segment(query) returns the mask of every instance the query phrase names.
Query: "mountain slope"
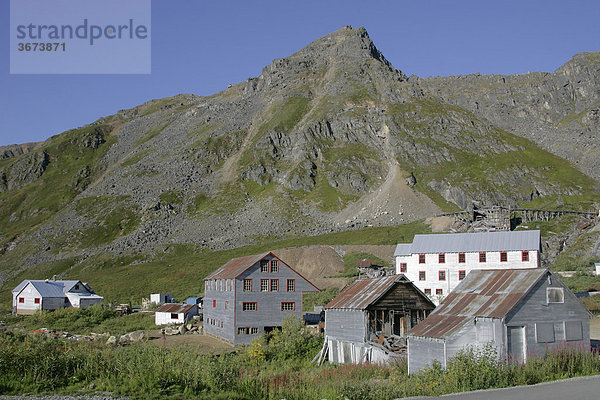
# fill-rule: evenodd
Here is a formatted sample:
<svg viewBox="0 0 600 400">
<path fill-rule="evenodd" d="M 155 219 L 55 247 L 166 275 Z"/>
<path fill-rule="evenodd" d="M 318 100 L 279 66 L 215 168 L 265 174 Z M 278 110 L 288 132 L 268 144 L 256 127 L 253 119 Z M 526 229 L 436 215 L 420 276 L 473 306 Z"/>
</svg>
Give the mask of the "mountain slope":
<svg viewBox="0 0 600 400">
<path fill-rule="evenodd" d="M 345 27 L 314 42 L 291 56 L 275 60 L 257 76 L 212 96 L 180 95 L 147 103 L 62 134 L 20 152 L 6 152 L 0 164 L 0 280 L 4 282 L 32 268 L 31 273 L 86 273 L 82 268 L 105 268 L 113 257 L 126 257 L 128 263 L 140 263 L 156 259 L 169 245 L 194 243 L 200 251 L 236 248 L 266 240 L 319 234 L 373 225 L 393 225 L 424 219 L 445 210 L 468 209 L 473 202 L 509 205 L 531 204 L 586 209 L 598 203 L 598 183 L 560 157 L 540 148 L 515 122 L 493 110 L 497 101 L 490 99 L 484 113 L 472 105 L 466 93 L 472 92 L 472 99 L 486 98 L 487 89 L 475 78 L 409 78 L 393 67 L 375 47 L 365 30 Z M 527 99 L 537 96 L 528 85 L 509 86 Z M 594 91 L 580 108 L 588 110 L 600 96 Z M 555 96 L 556 108 L 567 109 L 570 100 Z M 540 112 L 532 112 L 521 120 L 534 121 Z M 591 140 L 588 153 L 599 149 Z M 543 78 L 551 83 L 554 74 Z"/>
</svg>

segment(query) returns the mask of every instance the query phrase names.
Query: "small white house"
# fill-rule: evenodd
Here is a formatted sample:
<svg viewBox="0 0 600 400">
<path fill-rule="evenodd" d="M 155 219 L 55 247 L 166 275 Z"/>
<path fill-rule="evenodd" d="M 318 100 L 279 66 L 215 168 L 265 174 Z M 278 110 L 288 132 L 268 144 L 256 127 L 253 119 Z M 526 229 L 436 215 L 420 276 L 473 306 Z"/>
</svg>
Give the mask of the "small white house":
<svg viewBox="0 0 600 400">
<path fill-rule="evenodd" d="M 156 293 L 150 295 L 150 303 L 159 304 L 172 303 L 174 298 L 172 294 L 164 293 Z"/>
<path fill-rule="evenodd" d="M 198 308 L 196 304 L 191 305 L 189 304 L 165 304 L 159 307 L 155 312 L 155 325 L 182 324 L 190 320 L 194 316 L 198 315 Z"/>
<path fill-rule="evenodd" d="M 68 307 L 85 308 L 103 301 L 103 297 L 96 294 L 87 284 L 77 280 L 25 280 L 12 290 L 12 303 L 13 313 L 20 315 L 29 315 L 41 310 L 54 310 Z"/>
<path fill-rule="evenodd" d="M 396 263 L 396 274 L 403 274 L 408 278 L 437 304 L 461 282 L 472 270 L 491 269 L 507 269 L 536 268 L 540 266 L 539 255 L 541 248 L 540 231 L 535 229 L 530 231 L 510 231 L 442 234 L 421 234 L 415 235 L 412 243 L 398 244 L 394 255 Z"/>
</svg>

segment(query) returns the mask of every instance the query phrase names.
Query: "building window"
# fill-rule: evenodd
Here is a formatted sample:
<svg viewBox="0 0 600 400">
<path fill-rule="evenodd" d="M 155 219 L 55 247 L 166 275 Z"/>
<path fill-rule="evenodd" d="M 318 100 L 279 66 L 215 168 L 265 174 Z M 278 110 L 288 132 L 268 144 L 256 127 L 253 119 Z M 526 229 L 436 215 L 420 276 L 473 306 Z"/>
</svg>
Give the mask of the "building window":
<svg viewBox="0 0 600 400">
<path fill-rule="evenodd" d="M 459 270 L 458 273 L 458 278 L 459 280 L 463 280 L 464 279 L 466 275 L 466 271 L 464 270 Z"/>
<path fill-rule="evenodd" d="M 425 264 L 425 254 L 419 254 L 419 264 Z"/>
<path fill-rule="evenodd" d="M 25 301 L 23 297 L 19 297 L 19 303 L 24 303 Z"/>
<path fill-rule="evenodd" d="M 229 309 L 229 301 L 225 301 L 225 308 L 226 310 Z"/>
<path fill-rule="evenodd" d="M 445 262 L 445 253 L 439 253 L 438 256 L 438 261 L 440 264 L 444 264 Z"/>
<path fill-rule="evenodd" d="M 178 314 L 176 313 L 171 313 L 171 319 L 177 320 L 178 318 Z"/>
<path fill-rule="evenodd" d="M 407 263 L 400 263 L 400 272 L 402 273 L 406 273 L 407 271 Z"/>
<path fill-rule="evenodd" d="M 480 252 L 479 255 L 479 262 L 482 263 L 486 262 L 486 252 Z"/>
<path fill-rule="evenodd" d="M 295 302 L 282 302 L 281 305 L 281 311 L 294 311 L 295 309 Z"/>
<path fill-rule="evenodd" d="M 524 262 L 528 262 L 529 260 L 529 251 L 522 251 L 522 261 Z"/>
<path fill-rule="evenodd" d="M 254 327 L 250 328 L 250 334 L 257 334 L 258 332 L 258 327 Z"/>
<path fill-rule="evenodd" d="M 436 295 L 443 295 L 443 289 L 436 289 Z"/>
<path fill-rule="evenodd" d="M 261 292 L 268 292 L 269 290 L 269 279 L 261 279 Z"/>
<path fill-rule="evenodd" d="M 465 258 L 466 260 L 465 253 L 459 253 L 458 256 L 458 262 L 461 263 L 465 263 Z"/>
<path fill-rule="evenodd" d="M 295 280 L 293 279 L 288 279 L 287 282 L 287 291 L 290 292 L 295 292 Z"/>
<path fill-rule="evenodd" d="M 243 302 L 242 305 L 242 310 L 245 311 L 256 311 L 257 309 L 257 303 L 255 302 Z"/>
<path fill-rule="evenodd" d="M 35 298 L 34 300 L 34 304 L 40 304 L 40 298 Z"/>
<path fill-rule="evenodd" d="M 243 291 L 252 291 L 252 279 L 244 279 L 243 287 Z"/>
<path fill-rule="evenodd" d="M 213 300 L 213 308 L 216 308 L 216 300 Z"/>
<path fill-rule="evenodd" d="M 441 281 L 445 281 L 446 279 L 446 271 L 442 271 L 444 270 L 440 271 L 439 272 L 439 280 Z"/>
<path fill-rule="evenodd" d="M 426 280 L 426 276 L 425 271 L 419 271 L 419 279 L 420 281 L 424 281 Z"/>
<path fill-rule="evenodd" d="M 424 293 L 427 295 L 431 295 L 431 289 L 426 288 L 425 290 L 424 288 Z"/>
<path fill-rule="evenodd" d="M 277 292 L 279 289 L 279 280 L 277 279 L 272 279 L 270 282 L 270 290 L 273 292 Z"/>
<path fill-rule="evenodd" d="M 500 252 L 500 261 L 503 262 L 507 262 L 507 252 Z"/>
<path fill-rule="evenodd" d="M 239 327 L 237 331 L 238 335 L 250 334 L 249 333 L 249 328 L 247 327 Z"/>
<path fill-rule="evenodd" d="M 547 291 L 547 303 L 564 303 L 564 293 L 563 288 L 557 287 L 549 287 L 545 290 Z"/>
<path fill-rule="evenodd" d="M 77 284 L 74 286 L 74 290 L 79 290 L 79 284 Z"/>
<path fill-rule="evenodd" d="M 269 260 L 261 260 L 260 263 L 260 272 L 263 273 L 268 273 L 269 271 Z"/>
<path fill-rule="evenodd" d="M 270 265 L 270 271 L 271 273 L 275 273 L 279 272 L 278 260 L 271 260 Z"/>
</svg>

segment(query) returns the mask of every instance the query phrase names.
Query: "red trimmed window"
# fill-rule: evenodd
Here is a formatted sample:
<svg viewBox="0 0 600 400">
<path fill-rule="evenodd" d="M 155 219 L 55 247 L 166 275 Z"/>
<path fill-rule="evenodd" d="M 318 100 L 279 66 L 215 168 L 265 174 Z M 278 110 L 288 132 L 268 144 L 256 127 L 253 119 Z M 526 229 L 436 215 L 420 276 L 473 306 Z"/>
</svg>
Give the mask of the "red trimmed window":
<svg viewBox="0 0 600 400">
<path fill-rule="evenodd" d="M 400 263 L 400 272 L 402 273 L 406 273 L 407 271 L 407 263 Z"/>
<path fill-rule="evenodd" d="M 486 262 L 486 252 L 480 252 L 479 255 L 479 262 L 482 263 Z"/>
<path fill-rule="evenodd" d="M 426 288 L 425 290 L 424 288 L 424 293 L 427 295 L 431 295 L 431 289 Z"/>
<path fill-rule="evenodd" d="M 425 271 L 419 271 L 419 281 L 425 281 L 426 279 L 426 275 Z"/>
<path fill-rule="evenodd" d="M 295 309 L 295 302 L 282 302 L 281 305 L 281 311 L 294 311 Z"/>
<path fill-rule="evenodd" d="M 270 272 L 273 273 L 279 272 L 278 260 L 271 260 L 270 265 Z"/>
<path fill-rule="evenodd" d="M 436 289 L 436 295 L 443 295 L 443 289 Z"/>
<path fill-rule="evenodd" d="M 524 262 L 528 262 L 529 260 L 529 251 L 522 251 L 522 261 Z"/>
<path fill-rule="evenodd" d="M 466 258 L 465 253 L 459 253 L 458 256 L 458 263 L 465 263 Z"/>
<path fill-rule="evenodd" d="M 441 281 L 445 281 L 446 279 L 446 271 L 439 271 L 439 280 Z"/>
<path fill-rule="evenodd" d="M 40 298 L 35 298 L 34 300 L 34 304 L 40 304 Z"/>
<path fill-rule="evenodd" d="M 25 301 L 23 297 L 19 297 L 19 303 L 24 303 Z"/>
<path fill-rule="evenodd" d="M 261 260 L 260 263 L 260 272 L 263 273 L 268 273 L 269 271 L 269 260 Z"/>
<path fill-rule="evenodd" d="M 438 256 L 438 262 L 441 264 L 445 263 L 445 253 L 439 253 Z"/>
<path fill-rule="evenodd" d="M 419 254 L 419 264 L 425 264 L 426 260 L 425 258 L 425 254 Z"/>
<path fill-rule="evenodd" d="M 500 252 L 500 261 L 503 262 L 507 262 L 507 252 Z"/>
<path fill-rule="evenodd" d="M 243 291 L 252 291 L 252 279 L 244 279 L 243 284 Z"/>
<path fill-rule="evenodd" d="M 279 280 L 277 279 L 272 279 L 270 282 L 270 290 L 273 292 L 277 292 L 279 289 Z"/>
<path fill-rule="evenodd" d="M 287 282 L 287 291 L 290 292 L 295 292 L 295 279 L 288 279 Z"/>
<path fill-rule="evenodd" d="M 269 290 L 269 279 L 261 279 L 260 290 L 262 292 L 268 292 Z"/>
<path fill-rule="evenodd" d="M 242 310 L 245 311 L 256 311 L 257 309 L 257 303 L 255 302 L 243 302 L 242 305 Z"/>
<path fill-rule="evenodd" d="M 463 280 L 466 276 L 466 271 L 464 270 L 459 270 L 458 273 L 458 278 L 459 280 Z"/>
</svg>

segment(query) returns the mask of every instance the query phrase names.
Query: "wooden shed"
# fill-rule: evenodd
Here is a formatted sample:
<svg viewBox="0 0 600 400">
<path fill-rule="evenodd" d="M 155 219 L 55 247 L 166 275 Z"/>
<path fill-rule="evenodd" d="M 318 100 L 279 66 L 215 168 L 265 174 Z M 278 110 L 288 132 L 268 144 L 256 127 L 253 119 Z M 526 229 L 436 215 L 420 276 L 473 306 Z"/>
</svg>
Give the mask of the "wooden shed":
<svg viewBox="0 0 600 400">
<path fill-rule="evenodd" d="M 395 275 L 356 281 L 347 287 L 335 298 L 325 306 L 325 340 L 329 361 L 337 363 L 385 362 L 393 356 L 393 349 L 386 349 L 386 343 L 395 343 L 394 347 L 402 348 L 404 343 L 403 339 L 410 328 L 425 318 L 436 307 L 431 300 L 403 275 Z"/>
<path fill-rule="evenodd" d="M 429 317 L 408 332 L 408 372 L 414 373 L 438 360 L 444 368 L 450 359 L 467 346 L 483 346 L 490 344 L 495 347 L 500 357 L 514 362 L 524 362 L 530 357 L 539 357 L 556 348 L 564 346 L 573 347 L 586 351 L 590 349 L 590 314 L 585 307 L 556 275 L 548 269 L 474 270 L 449 294 Z"/>
<path fill-rule="evenodd" d="M 165 304 L 156 309 L 155 314 L 155 325 L 182 324 L 187 322 L 194 316 L 198 315 L 198 308 L 196 304 L 179 304 L 172 303 L 168 304 Z"/>
</svg>

